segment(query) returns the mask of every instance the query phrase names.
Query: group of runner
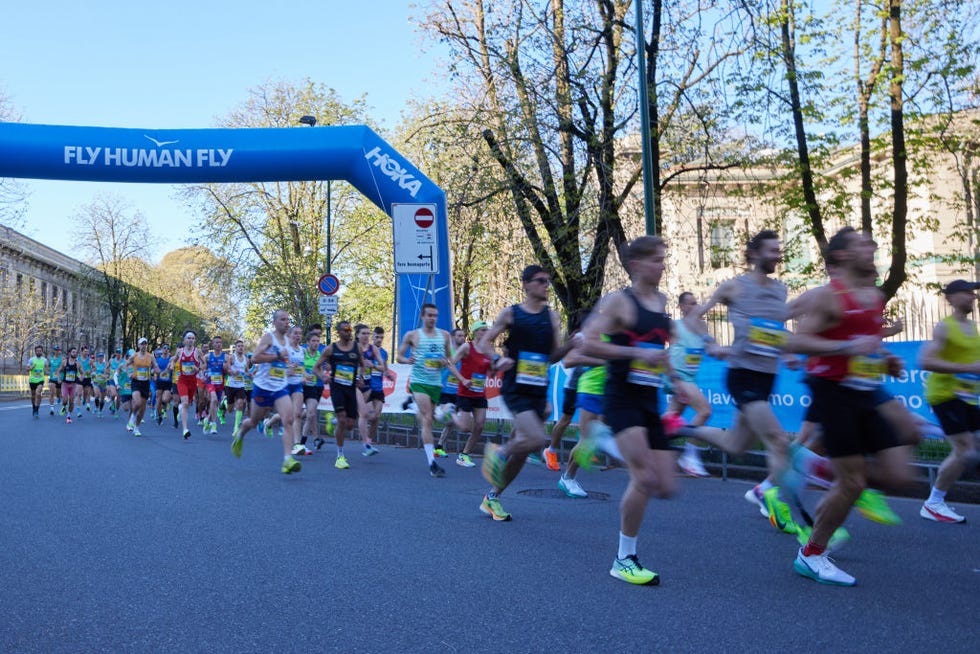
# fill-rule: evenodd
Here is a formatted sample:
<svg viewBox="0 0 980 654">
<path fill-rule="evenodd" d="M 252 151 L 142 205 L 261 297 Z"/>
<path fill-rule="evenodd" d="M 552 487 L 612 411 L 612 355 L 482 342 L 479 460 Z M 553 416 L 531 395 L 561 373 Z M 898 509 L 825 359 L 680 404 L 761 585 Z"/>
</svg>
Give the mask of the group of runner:
<svg viewBox="0 0 980 654">
<path fill-rule="evenodd" d="M 588 496 L 576 478 L 577 469 L 592 467 L 600 451 L 628 468 L 629 482 L 621 502 L 618 549 L 609 574 L 632 584 L 656 585 L 661 577 L 638 561 L 637 539 L 649 499 L 673 494 L 677 467 L 694 476 L 706 476 L 696 443 L 707 443 L 736 455 L 760 440 L 766 445 L 768 477 L 745 495 L 776 528 L 801 541 L 793 567 L 799 574 L 825 584 L 850 586 L 856 581 L 832 562 L 827 554 L 849 537 L 841 525 L 854 505 L 867 518 L 886 524 L 900 523 L 880 491 L 909 483 L 911 447 L 919 440 L 922 424 L 880 386 L 883 375 L 899 373 L 904 363 L 887 350 L 881 339 L 901 329 L 884 319 L 884 297 L 875 284 L 875 241 L 867 234 L 845 227 L 830 240 L 826 257 L 830 282 L 789 302 L 787 288 L 773 275 L 782 257 L 779 236 L 770 230 L 757 233 L 746 246 L 748 272 L 720 285 L 703 305 L 689 292 L 678 297 L 681 317 L 672 321 L 659 285 L 666 266 L 667 244 L 658 237 L 640 237 L 627 245 L 621 255 L 631 283 L 624 289 L 604 296 L 564 340 L 557 313 L 548 306 L 551 277 L 542 266 L 530 265 L 521 274 L 523 301 L 502 310 L 491 325 L 477 321 L 468 332 L 439 330 L 436 305 L 423 304 L 419 327 L 405 333 L 394 360 L 411 366 L 409 390 L 416 409 L 427 469 L 434 478 L 447 474 L 438 461 L 453 430 L 465 443 L 455 463 L 471 468 L 487 415 L 487 380 L 502 372 L 501 396 L 512 417 L 513 432 L 503 445 L 485 444 L 481 471 L 490 484 L 478 508 L 497 522 L 511 520 L 500 499 L 529 458 L 541 453 L 550 469 L 560 469 L 556 448 L 576 409 L 582 436 L 557 484 L 570 497 Z M 51 373 L 51 413 L 58 383 L 69 419 L 78 384 L 84 404 L 89 385 L 100 413 L 104 397 L 116 411 L 129 398 L 130 424 L 137 435 L 149 396 L 149 379 L 157 378 L 156 418 L 160 421 L 173 385 L 177 391 L 184 438 L 189 437 L 188 408 L 201 387 L 207 398 L 204 433 L 215 433 L 223 393 L 236 414 L 231 451 L 240 458 L 245 436 L 272 413 L 281 427 L 284 474 L 298 472 L 311 435 L 317 450 L 325 443 L 317 432 L 317 405 L 327 385 L 335 414 L 336 469 L 350 468 L 343 446 L 354 428 L 360 433 L 365 458 L 379 453 L 374 444 L 389 370 L 382 329 L 339 322 L 336 341 L 324 346 L 321 327 L 291 327 L 288 312 L 279 310 L 249 358 L 239 340 L 227 355 L 216 338 L 207 354 L 197 348 L 193 331 L 171 357 L 165 345 L 157 358 L 148 353 L 145 338 L 125 357 L 117 350 L 107 363 L 101 351 L 88 365 L 74 350 L 45 359 L 40 348 L 30 363 L 34 416 L 38 414 L 44 375 Z M 971 316 L 980 284 L 956 280 L 943 289 L 954 313 L 936 327 L 934 339 L 921 352 L 920 365 L 931 373 L 925 393 L 952 447 L 919 514 L 931 521 L 954 523 L 965 520 L 944 502 L 947 490 L 975 459 L 980 420 L 980 338 Z M 812 396 L 804 429 L 792 444 L 768 403 L 780 362 L 805 367 Z M 727 387 L 738 411 L 728 430 L 705 426 L 711 409 L 694 381 L 704 354 L 728 361 Z M 570 372 L 562 416 L 549 437 L 545 425 L 550 365 L 561 360 Z M 716 305 L 726 305 L 735 336 L 730 346 L 720 347 L 709 333 L 703 317 Z M 800 490 L 808 483 L 827 488 L 812 517 L 804 506 Z M 679 460 L 670 446 L 675 437 L 687 440 Z M 439 443 L 433 433 L 437 420 L 447 421 Z M 688 406 L 695 416 L 689 423 L 679 417 Z M 671 395 L 670 405 L 661 406 L 661 393 Z M 506 334 L 500 352 L 494 344 Z"/>
</svg>

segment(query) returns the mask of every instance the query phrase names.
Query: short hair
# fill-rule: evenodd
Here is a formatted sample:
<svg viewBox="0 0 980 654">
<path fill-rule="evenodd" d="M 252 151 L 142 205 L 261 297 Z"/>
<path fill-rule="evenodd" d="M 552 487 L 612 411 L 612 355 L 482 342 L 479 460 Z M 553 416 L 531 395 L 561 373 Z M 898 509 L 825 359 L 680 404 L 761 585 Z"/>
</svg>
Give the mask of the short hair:
<svg viewBox="0 0 980 654">
<path fill-rule="evenodd" d="M 651 255 L 659 249 L 667 247 L 666 241 L 660 236 L 640 236 L 624 245 L 621 250 L 621 256 L 624 266 L 634 261 Z"/>
<path fill-rule="evenodd" d="M 850 226 L 845 226 L 833 235 L 828 242 L 824 253 L 824 257 L 828 264 L 833 265 L 839 264 L 839 253 L 847 249 L 851 235 L 857 233 L 856 229 Z"/>
<path fill-rule="evenodd" d="M 193 330 L 186 330 L 183 336 L 184 340 L 185 339 L 190 335 L 195 337 L 196 339 L 197 333 Z"/>
<path fill-rule="evenodd" d="M 376 326 L 373 331 L 374 334 L 382 334 L 382 336 L 385 332 L 384 328 L 380 326 Z"/>
<path fill-rule="evenodd" d="M 323 327 L 321 324 L 317 323 L 312 323 L 314 324 L 310 324 L 307 328 L 307 333 L 308 333 L 315 330 L 318 331 L 322 332 L 323 331 Z"/>
<path fill-rule="evenodd" d="M 424 303 L 421 307 L 421 312 L 419 312 L 423 314 L 425 313 L 427 309 L 432 309 L 438 312 L 438 308 L 435 304 L 431 303 Z"/>
<path fill-rule="evenodd" d="M 280 313 L 286 313 L 288 316 L 288 312 L 284 309 L 278 309 L 273 312 L 272 317 L 272 321 L 274 322 L 277 318 Z"/>
<path fill-rule="evenodd" d="M 319 337 L 323 329 L 318 329 L 318 325 L 312 325 L 307 329 L 306 334 L 306 338 L 308 341 L 310 337 L 315 335 Z"/>
<path fill-rule="evenodd" d="M 693 297 L 693 293 L 688 291 L 685 291 L 680 294 L 678 298 L 678 304 L 683 304 L 686 298 L 689 296 Z"/>
<path fill-rule="evenodd" d="M 365 329 L 369 329 L 368 325 L 361 323 L 356 324 L 353 329 L 355 335 L 359 333 L 360 331 Z"/>
<path fill-rule="evenodd" d="M 240 338 L 235 341 L 235 345 L 241 344 L 245 344 L 244 343 L 243 339 L 240 339 Z"/>
<path fill-rule="evenodd" d="M 535 275 L 542 272 L 547 272 L 543 267 L 537 264 L 532 264 L 525 267 L 522 272 L 521 277 L 521 281 L 525 283 L 530 282 Z"/>
<path fill-rule="evenodd" d="M 751 262 L 751 253 L 756 252 L 761 248 L 764 241 L 780 239 L 778 233 L 770 229 L 764 229 L 759 232 L 749 239 L 746 245 L 746 261 Z"/>
</svg>

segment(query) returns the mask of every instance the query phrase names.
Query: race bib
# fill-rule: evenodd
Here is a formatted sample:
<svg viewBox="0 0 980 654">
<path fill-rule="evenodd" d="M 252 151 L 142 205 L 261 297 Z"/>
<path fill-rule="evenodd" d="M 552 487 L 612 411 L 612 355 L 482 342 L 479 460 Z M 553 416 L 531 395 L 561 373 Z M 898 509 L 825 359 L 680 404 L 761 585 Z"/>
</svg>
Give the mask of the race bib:
<svg viewBox="0 0 980 654">
<path fill-rule="evenodd" d="M 219 373 L 211 373 L 209 377 L 210 384 L 214 386 L 218 386 L 223 384 L 223 374 Z"/>
<path fill-rule="evenodd" d="M 187 375 L 191 375 L 195 374 L 196 370 L 196 365 L 192 362 L 181 361 L 180 366 L 181 374 Z"/>
<path fill-rule="evenodd" d="M 663 383 L 663 378 L 664 368 L 662 364 L 653 366 L 639 359 L 635 359 L 630 362 L 630 367 L 627 377 L 627 382 L 633 384 L 648 387 L 661 387 Z M 637 346 L 644 349 L 664 350 L 663 345 L 650 343 L 638 343 Z"/>
<path fill-rule="evenodd" d="M 333 378 L 336 383 L 345 386 L 352 386 L 354 381 L 355 374 L 355 370 L 354 366 L 341 364 L 335 367 Z"/>
<path fill-rule="evenodd" d="M 769 357 L 776 357 L 780 355 L 787 341 L 787 333 L 782 322 L 758 318 L 750 318 L 748 341 L 745 351 L 752 354 Z"/>
<path fill-rule="evenodd" d="M 285 367 L 273 366 L 269 368 L 269 377 L 276 380 L 284 380 L 286 375 L 286 371 Z"/>
<path fill-rule="evenodd" d="M 871 391 L 882 385 L 882 376 L 885 371 L 885 361 L 883 357 L 876 355 L 868 355 L 866 356 L 853 356 L 848 359 L 848 366 L 847 375 L 841 382 L 842 386 L 861 391 Z"/>
<path fill-rule="evenodd" d="M 237 384 L 244 384 L 245 378 L 243 374 L 239 373 L 232 375 L 232 380 Z"/>
<path fill-rule="evenodd" d="M 518 356 L 516 371 L 516 382 L 525 385 L 546 387 L 548 384 L 548 366 L 547 355 L 539 353 L 529 352 L 520 352 Z"/>
<path fill-rule="evenodd" d="M 471 375 L 470 382 L 470 390 L 477 393 L 481 393 L 485 390 L 487 375 L 479 373 L 475 373 Z"/>
<path fill-rule="evenodd" d="M 74 382 L 76 377 L 76 372 L 74 371 L 66 371 L 65 374 L 65 381 L 68 382 Z"/>
<path fill-rule="evenodd" d="M 704 354 L 704 348 L 689 348 L 685 348 L 684 363 L 685 371 L 692 375 L 697 373 Z"/>
<path fill-rule="evenodd" d="M 135 379 L 139 381 L 145 381 L 149 379 L 149 369 L 145 367 L 138 367 L 135 371 Z"/>
<path fill-rule="evenodd" d="M 954 375 L 954 390 L 957 398 L 969 404 L 974 405 L 978 405 L 978 395 L 980 395 L 980 375 L 968 373 L 962 373 Z"/>
<path fill-rule="evenodd" d="M 442 368 L 442 362 L 443 354 L 439 353 L 428 353 L 424 355 L 424 367 L 430 370 Z"/>
</svg>

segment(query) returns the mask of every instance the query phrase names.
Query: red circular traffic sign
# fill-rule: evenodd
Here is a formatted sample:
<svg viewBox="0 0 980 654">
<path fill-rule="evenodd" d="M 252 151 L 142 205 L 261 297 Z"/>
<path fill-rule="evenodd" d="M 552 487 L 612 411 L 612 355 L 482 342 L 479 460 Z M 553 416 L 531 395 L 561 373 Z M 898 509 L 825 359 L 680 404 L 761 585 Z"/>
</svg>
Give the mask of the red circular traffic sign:
<svg viewBox="0 0 980 654">
<path fill-rule="evenodd" d="M 434 223 L 434 215 L 432 211 L 426 207 L 422 207 L 415 212 L 414 219 L 416 224 L 422 228 L 428 228 Z"/>
<path fill-rule="evenodd" d="M 318 280 L 317 287 L 320 293 L 324 295 L 334 295 L 339 290 L 340 284 L 340 280 L 334 275 L 329 273 L 324 275 Z"/>
</svg>

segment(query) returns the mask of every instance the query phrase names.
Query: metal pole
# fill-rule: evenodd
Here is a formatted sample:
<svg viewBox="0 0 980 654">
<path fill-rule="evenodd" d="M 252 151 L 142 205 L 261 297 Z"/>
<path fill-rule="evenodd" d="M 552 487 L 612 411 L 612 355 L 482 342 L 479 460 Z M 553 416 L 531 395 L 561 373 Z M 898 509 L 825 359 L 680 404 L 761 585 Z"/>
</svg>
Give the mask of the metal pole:
<svg viewBox="0 0 980 654">
<path fill-rule="evenodd" d="M 636 19 L 636 34 L 640 103 L 640 113 L 641 125 L 640 130 L 643 173 L 644 204 L 646 235 L 656 234 L 656 221 L 652 183 L 653 172 L 652 168 L 653 164 L 650 149 L 649 87 L 647 82 L 646 67 L 646 44 L 643 25 L 642 0 L 634 0 Z"/>
<path fill-rule="evenodd" d="M 331 274 L 331 254 L 332 250 L 331 237 L 332 222 L 331 209 L 331 180 L 327 180 L 327 206 L 326 229 L 326 273 Z"/>
</svg>

